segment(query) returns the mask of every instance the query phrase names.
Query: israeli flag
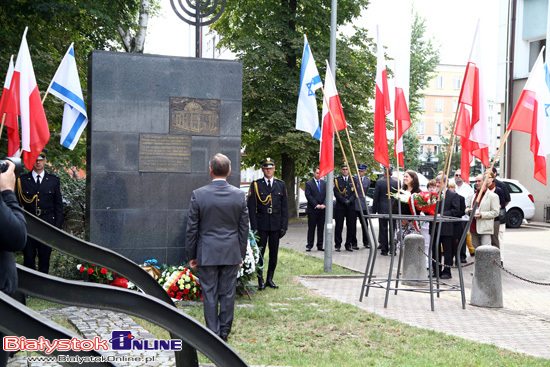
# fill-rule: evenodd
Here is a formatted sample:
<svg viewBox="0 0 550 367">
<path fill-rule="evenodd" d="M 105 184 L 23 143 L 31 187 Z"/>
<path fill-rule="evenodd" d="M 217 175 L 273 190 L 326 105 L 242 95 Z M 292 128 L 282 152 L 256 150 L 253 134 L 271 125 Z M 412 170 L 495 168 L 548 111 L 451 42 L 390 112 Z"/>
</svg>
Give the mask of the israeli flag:
<svg viewBox="0 0 550 367">
<path fill-rule="evenodd" d="M 304 47 L 302 60 L 299 99 L 298 102 L 296 124 L 296 129 L 310 133 L 315 138 L 319 140 L 321 137 L 321 131 L 319 125 L 319 119 L 317 107 L 317 102 L 315 96 L 315 91 L 323 85 L 319 74 L 306 36 L 304 34 Z"/>
<path fill-rule="evenodd" d="M 71 44 L 49 86 L 47 91 L 65 102 L 61 135 L 61 145 L 73 150 L 88 122 L 87 114 L 80 83 L 76 63 L 73 44 Z"/>
</svg>

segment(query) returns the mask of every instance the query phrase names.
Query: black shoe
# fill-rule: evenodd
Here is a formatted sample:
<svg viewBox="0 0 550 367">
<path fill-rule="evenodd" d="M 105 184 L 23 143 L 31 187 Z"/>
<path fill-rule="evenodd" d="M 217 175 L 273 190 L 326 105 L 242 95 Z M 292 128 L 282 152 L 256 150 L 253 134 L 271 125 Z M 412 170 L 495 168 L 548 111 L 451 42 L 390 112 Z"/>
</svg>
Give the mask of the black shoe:
<svg viewBox="0 0 550 367">
<path fill-rule="evenodd" d="M 278 289 L 279 287 L 271 280 L 267 280 L 266 283 L 267 286 L 274 289 Z"/>
<path fill-rule="evenodd" d="M 467 260 L 465 259 L 461 259 L 461 263 L 464 263 L 462 264 L 467 263 Z"/>
<path fill-rule="evenodd" d="M 228 334 L 222 333 L 220 336 L 221 339 L 226 342 L 228 341 Z"/>
<path fill-rule="evenodd" d="M 347 247 L 346 246 L 346 251 L 350 252 L 354 252 L 353 251 L 351 248 Z"/>
<path fill-rule="evenodd" d="M 307 247 L 306 250 L 306 252 L 311 252 L 311 248 Z"/>
<path fill-rule="evenodd" d="M 451 279 L 452 277 L 451 273 L 443 272 L 440 276 L 441 279 Z"/>
<path fill-rule="evenodd" d="M 368 249 L 372 248 L 371 247 L 371 245 L 369 244 L 364 244 L 363 246 Z"/>
<path fill-rule="evenodd" d="M 340 247 L 336 247 L 335 250 L 336 252 L 340 252 L 340 250 L 341 252 Z"/>
<path fill-rule="evenodd" d="M 380 255 L 383 256 L 388 256 L 388 252 L 386 251 L 381 251 Z"/>
<path fill-rule="evenodd" d="M 378 245 L 377 248 L 378 249 L 382 249 L 382 245 Z"/>
<path fill-rule="evenodd" d="M 263 278 L 258 278 L 258 290 L 262 291 L 263 290 L 265 289 L 265 284 Z"/>
<path fill-rule="evenodd" d="M 324 248 L 320 247 L 322 248 L 318 248 L 318 251 L 324 251 Z"/>
<path fill-rule="evenodd" d="M 355 250 L 359 250 L 359 247 L 356 245 L 355 245 L 351 247 L 353 248 L 351 249 Z"/>
</svg>

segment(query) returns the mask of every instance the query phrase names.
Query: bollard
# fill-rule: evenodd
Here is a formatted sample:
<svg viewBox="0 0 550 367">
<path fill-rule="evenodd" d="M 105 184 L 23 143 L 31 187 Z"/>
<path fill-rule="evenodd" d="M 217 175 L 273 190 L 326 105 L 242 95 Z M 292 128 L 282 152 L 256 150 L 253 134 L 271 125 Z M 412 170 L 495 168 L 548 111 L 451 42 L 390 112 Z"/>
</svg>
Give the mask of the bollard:
<svg viewBox="0 0 550 367">
<path fill-rule="evenodd" d="M 423 235 L 413 234 L 409 234 L 404 239 L 403 270 L 403 279 L 411 279 L 409 280 L 404 280 L 402 284 L 413 286 L 426 285 L 425 281 L 414 281 L 414 279 L 425 280 L 427 275 L 426 268 L 426 257 L 422 251 L 425 243 Z"/>
<path fill-rule="evenodd" d="M 503 308 L 501 269 L 493 261 L 500 262 L 500 250 L 494 246 L 488 245 L 484 245 L 476 248 L 475 265 L 470 304 L 474 306 L 484 307 L 499 308 Z"/>
</svg>

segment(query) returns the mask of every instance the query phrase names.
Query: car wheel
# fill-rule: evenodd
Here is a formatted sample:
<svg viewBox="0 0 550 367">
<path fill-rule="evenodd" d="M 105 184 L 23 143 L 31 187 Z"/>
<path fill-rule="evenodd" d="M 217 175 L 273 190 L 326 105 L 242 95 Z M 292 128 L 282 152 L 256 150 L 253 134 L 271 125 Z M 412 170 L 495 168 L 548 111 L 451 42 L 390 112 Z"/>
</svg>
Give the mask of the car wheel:
<svg viewBox="0 0 550 367">
<path fill-rule="evenodd" d="M 508 211 L 506 216 L 507 220 L 507 227 L 514 228 L 518 228 L 521 226 L 523 219 L 523 214 L 520 209 L 515 208 Z"/>
</svg>

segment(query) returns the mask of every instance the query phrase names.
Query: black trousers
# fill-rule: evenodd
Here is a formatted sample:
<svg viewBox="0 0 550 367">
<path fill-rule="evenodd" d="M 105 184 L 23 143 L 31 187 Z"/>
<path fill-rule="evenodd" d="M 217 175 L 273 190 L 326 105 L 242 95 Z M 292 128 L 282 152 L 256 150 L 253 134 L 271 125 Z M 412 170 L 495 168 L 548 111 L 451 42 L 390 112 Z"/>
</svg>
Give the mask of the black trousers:
<svg viewBox="0 0 550 367">
<path fill-rule="evenodd" d="M 363 211 L 363 212 L 365 216 L 364 220 L 365 224 L 363 226 L 363 221 L 361 218 L 361 213 L 360 211 L 356 211 L 356 218 L 358 218 L 360 222 L 362 233 L 362 237 L 363 245 L 365 245 L 369 244 L 370 240 L 368 236 L 368 220 L 366 217 L 366 210 Z M 357 246 L 357 238 L 353 244 Z"/>
<path fill-rule="evenodd" d="M 451 268 L 449 267 L 453 265 L 453 236 L 448 236 L 440 235 L 439 243 L 435 243 L 435 241 L 432 241 L 432 259 L 438 259 L 441 265 L 441 257 L 442 253 L 440 248 L 443 247 L 444 264 L 448 267 L 442 268 L 440 265 L 440 273 L 446 273 L 451 274 Z M 435 272 L 436 266 L 436 262 L 432 260 L 432 268 Z"/>
<path fill-rule="evenodd" d="M 232 325 L 234 314 L 234 309 L 237 279 L 239 265 L 226 265 L 222 266 L 200 266 L 200 281 L 202 290 L 204 314 L 207 327 L 220 337 L 222 334 L 229 335 Z"/>
<path fill-rule="evenodd" d="M 262 278 L 263 274 L 262 269 L 264 265 L 264 256 L 267 245 L 269 248 L 269 259 L 267 275 L 267 280 L 273 280 L 274 273 L 277 265 L 278 252 L 280 235 L 280 231 L 266 231 L 258 230 L 259 238 L 259 247 L 261 255 L 260 263 L 260 267 L 262 267 L 258 269 L 258 276 Z"/>
<path fill-rule="evenodd" d="M 312 248 L 314 244 L 315 231 L 317 233 L 317 249 L 323 249 L 324 230 L 325 214 L 325 209 L 321 210 L 315 210 L 312 212 L 307 214 L 308 218 L 307 248 Z"/>
<path fill-rule="evenodd" d="M 389 248 L 390 244 L 389 239 L 393 238 L 393 234 L 396 230 L 396 222 L 397 221 L 393 220 L 393 230 L 394 232 L 390 233 L 389 223 L 389 219 L 379 218 L 379 226 L 378 241 L 381 247 L 381 252 L 389 252 Z"/>
<path fill-rule="evenodd" d="M 24 266 L 25 266 L 31 269 L 36 270 L 36 257 L 38 254 L 38 271 L 42 272 L 47 274 L 49 271 L 50 259 L 52 248 L 32 238 L 28 237 L 27 240 L 26 245 L 23 250 L 24 260 Z"/>
<path fill-rule="evenodd" d="M 354 209 L 344 210 L 334 210 L 335 224 L 335 232 L 334 236 L 335 240 L 335 246 L 338 250 L 340 248 L 343 241 L 342 235 L 343 229 L 344 220 L 345 218 L 347 228 L 345 245 L 346 249 L 351 248 L 352 244 L 357 242 L 356 239 L 356 213 Z"/>
</svg>

